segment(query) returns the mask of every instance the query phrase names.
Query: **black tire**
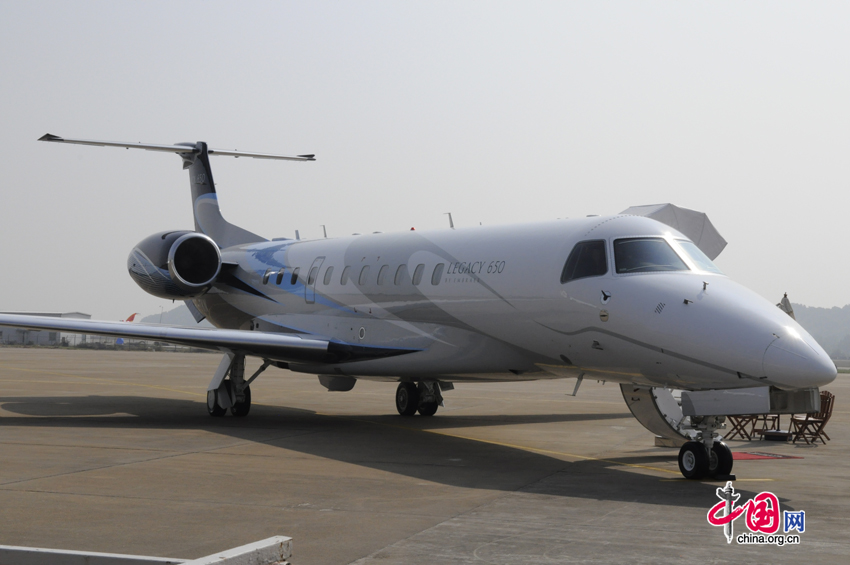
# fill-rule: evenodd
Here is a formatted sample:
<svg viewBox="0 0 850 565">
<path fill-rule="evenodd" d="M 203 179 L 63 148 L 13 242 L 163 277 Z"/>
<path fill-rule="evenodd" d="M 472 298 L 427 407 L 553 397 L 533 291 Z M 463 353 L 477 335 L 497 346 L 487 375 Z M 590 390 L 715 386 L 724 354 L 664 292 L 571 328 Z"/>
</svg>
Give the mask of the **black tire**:
<svg viewBox="0 0 850 565">
<path fill-rule="evenodd" d="M 703 478 L 708 472 L 709 462 L 709 458 L 704 445 L 700 442 L 692 441 L 688 441 L 681 447 L 678 458 L 678 463 L 680 471 L 686 479 L 697 480 Z"/>
<path fill-rule="evenodd" d="M 209 415 L 213 417 L 223 417 L 226 413 L 227 410 L 219 405 L 217 399 L 217 390 L 209 390 L 207 397 L 207 406 Z"/>
<path fill-rule="evenodd" d="M 251 405 L 251 395 L 250 386 L 246 386 L 244 390 L 244 401 L 240 402 L 236 402 L 230 409 L 231 413 L 234 417 L 243 417 L 247 416 L 250 411 Z"/>
<path fill-rule="evenodd" d="M 711 454 L 709 460 L 708 473 L 710 477 L 722 476 L 726 476 L 731 473 L 733 465 L 733 458 L 731 450 L 726 444 L 720 441 L 715 441 L 712 447 Z"/>
<path fill-rule="evenodd" d="M 419 403 L 418 411 L 421 416 L 433 416 L 437 411 L 439 406 L 437 402 L 430 402 L 426 403 Z"/>
<path fill-rule="evenodd" d="M 403 382 L 399 384 L 396 393 L 396 406 L 399 414 L 403 416 L 413 416 L 417 411 L 419 404 L 419 392 L 416 384 L 409 382 Z"/>
</svg>

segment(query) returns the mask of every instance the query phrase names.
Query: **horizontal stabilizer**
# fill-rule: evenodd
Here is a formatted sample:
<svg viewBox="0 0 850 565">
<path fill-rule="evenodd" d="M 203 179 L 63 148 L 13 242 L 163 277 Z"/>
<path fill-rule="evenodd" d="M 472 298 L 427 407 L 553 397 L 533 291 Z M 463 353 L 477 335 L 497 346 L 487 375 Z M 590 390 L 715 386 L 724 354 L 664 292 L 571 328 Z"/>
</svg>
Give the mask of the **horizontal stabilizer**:
<svg viewBox="0 0 850 565">
<path fill-rule="evenodd" d="M 168 145 L 158 144 L 119 142 L 65 138 L 50 134 L 46 134 L 38 140 L 43 141 L 107 147 L 135 148 L 153 151 L 168 152 L 183 154 L 200 152 L 199 148 L 193 143 Z M 289 156 L 273 154 L 248 152 L 233 150 L 208 149 L 208 154 L 226 156 L 299 161 L 314 161 L 316 156 L 312 154 L 306 155 Z"/>
</svg>

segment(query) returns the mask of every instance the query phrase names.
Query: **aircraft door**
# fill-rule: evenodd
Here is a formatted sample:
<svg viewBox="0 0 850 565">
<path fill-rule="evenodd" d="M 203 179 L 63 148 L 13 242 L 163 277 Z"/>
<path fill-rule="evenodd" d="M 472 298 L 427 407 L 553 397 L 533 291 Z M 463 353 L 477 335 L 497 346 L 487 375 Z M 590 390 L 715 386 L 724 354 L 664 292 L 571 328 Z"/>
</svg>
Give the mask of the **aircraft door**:
<svg viewBox="0 0 850 565">
<path fill-rule="evenodd" d="M 325 258 L 323 257 L 318 257 L 313 262 L 307 274 L 307 283 L 305 286 L 305 302 L 312 305 L 315 301 L 315 289 L 319 276 L 321 266 Z"/>
<path fill-rule="evenodd" d="M 599 327 L 601 323 L 607 322 L 613 293 L 611 289 L 612 278 L 608 262 L 607 240 L 589 240 L 578 242 L 570 253 L 562 271 L 561 280 L 561 295 L 570 300 L 564 302 L 560 315 L 563 319 L 556 324 L 564 331 L 572 332 L 592 327 Z"/>
</svg>

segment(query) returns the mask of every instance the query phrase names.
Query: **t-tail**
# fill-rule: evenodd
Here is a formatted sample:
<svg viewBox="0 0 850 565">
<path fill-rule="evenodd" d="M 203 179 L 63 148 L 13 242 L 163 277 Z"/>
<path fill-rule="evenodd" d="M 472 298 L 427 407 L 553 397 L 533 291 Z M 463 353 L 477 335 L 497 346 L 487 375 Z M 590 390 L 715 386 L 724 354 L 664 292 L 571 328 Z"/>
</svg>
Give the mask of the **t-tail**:
<svg viewBox="0 0 850 565">
<path fill-rule="evenodd" d="M 211 149 L 203 142 L 168 145 L 101 141 L 64 138 L 50 134 L 46 134 L 38 140 L 45 141 L 86 145 L 144 149 L 154 151 L 178 153 L 183 161 L 183 168 L 189 171 L 195 227 L 195 231 L 207 235 L 221 248 L 267 240 L 267 239 L 228 222 L 221 215 L 209 159 L 210 155 L 301 161 L 315 161 L 314 155 L 286 156 L 282 155 Z"/>
</svg>

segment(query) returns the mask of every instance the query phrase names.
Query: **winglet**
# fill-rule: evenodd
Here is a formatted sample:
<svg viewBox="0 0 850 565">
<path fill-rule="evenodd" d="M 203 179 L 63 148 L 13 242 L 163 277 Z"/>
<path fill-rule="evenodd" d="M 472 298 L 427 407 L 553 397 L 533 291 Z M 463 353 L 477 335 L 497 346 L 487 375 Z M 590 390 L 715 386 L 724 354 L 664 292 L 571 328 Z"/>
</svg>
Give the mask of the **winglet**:
<svg viewBox="0 0 850 565">
<path fill-rule="evenodd" d="M 40 141 L 47 141 L 60 142 L 64 142 L 64 139 L 58 136 L 51 134 L 47 133 L 37 140 Z"/>
</svg>

